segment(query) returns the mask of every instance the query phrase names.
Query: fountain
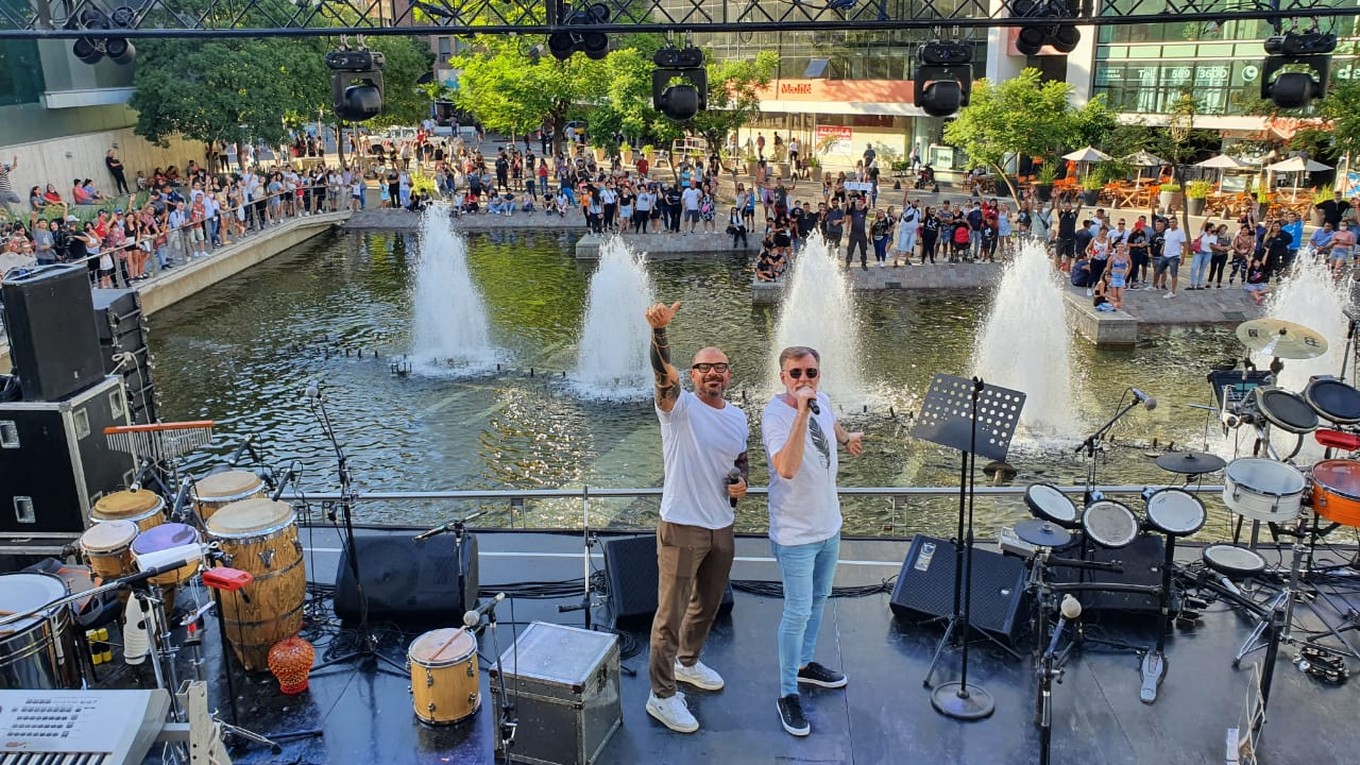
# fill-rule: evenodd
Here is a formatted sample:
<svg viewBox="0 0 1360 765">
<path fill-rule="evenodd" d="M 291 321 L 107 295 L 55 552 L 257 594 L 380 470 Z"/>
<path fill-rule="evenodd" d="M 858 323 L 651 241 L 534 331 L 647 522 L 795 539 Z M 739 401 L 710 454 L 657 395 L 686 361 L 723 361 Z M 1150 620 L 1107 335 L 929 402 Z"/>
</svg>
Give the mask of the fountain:
<svg viewBox="0 0 1360 765">
<path fill-rule="evenodd" d="M 847 274 L 819 235 L 815 233 L 794 260 L 791 272 L 788 276 L 775 335 L 776 341 L 771 350 L 775 389 L 783 389 L 778 380 L 778 355 L 783 348 L 795 345 L 808 346 L 818 350 L 826 381 L 821 387 L 838 404 L 860 403 L 865 399 L 866 393 L 859 364 L 860 354 L 855 307 Z"/>
<path fill-rule="evenodd" d="M 610 237 L 601 248 L 598 266 L 590 281 L 587 307 L 580 341 L 577 366 L 570 377 L 573 390 L 582 397 L 608 400 L 641 398 L 651 395 L 654 386 L 647 356 L 650 330 L 645 319 L 645 310 L 653 301 L 653 293 L 643 254 L 634 253 L 619 237 Z"/>
<path fill-rule="evenodd" d="M 493 367 L 502 354 L 490 341 L 488 320 L 483 298 L 471 279 L 468 268 L 466 241 L 451 229 L 446 211 L 432 207 L 424 213 L 419 262 L 416 273 L 413 304 L 413 368 L 422 373 L 437 374 L 453 371 L 463 374 L 483 372 Z"/>
<path fill-rule="evenodd" d="M 1336 375 L 1340 373 L 1347 331 L 1347 320 L 1343 313 L 1349 299 L 1345 282 L 1339 282 L 1332 277 L 1327 263 L 1317 260 L 1310 250 L 1299 252 L 1291 273 L 1268 299 L 1266 317 L 1302 324 L 1322 334 L 1328 342 L 1328 352 L 1313 359 L 1299 360 L 1286 360 L 1278 384 L 1287 390 L 1302 393 L 1312 375 Z M 1269 365 L 1271 358 L 1257 358 L 1256 362 L 1262 370 Z"/>
<path fill-rule="evenodd" d="M 1072 433 L 1076 424 L 1074 398 L 1079 399 L 1072 370 L 1069 328 L 1066 321 L 1066 307 L 1061 288 L 1055 280 L 1044 247 L 1040 243 L 1028 242 L 1022 246 L 1014 261 L 1006 268 L 995 294 L 990 312 L 978 331 L 973 362 L 974 373 L 988 383 L 1024 392 L 1027 396 L 1020 423 L 1033 433 Z"/>
</svg>

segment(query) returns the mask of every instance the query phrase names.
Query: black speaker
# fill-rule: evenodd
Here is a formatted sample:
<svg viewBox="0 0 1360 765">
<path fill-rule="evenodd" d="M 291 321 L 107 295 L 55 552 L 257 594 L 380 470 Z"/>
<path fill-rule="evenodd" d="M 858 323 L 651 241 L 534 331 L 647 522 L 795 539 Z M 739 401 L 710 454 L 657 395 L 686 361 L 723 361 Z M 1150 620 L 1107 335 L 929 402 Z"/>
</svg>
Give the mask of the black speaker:
<svg viewBox="0 0 1360 765">
<path fill-rule="evenodd" d="M 87 268 L 67 265 L 52 265 L 27 269 L 6 279 L 0 287 L 0 301 L 3 305 L 4 321 L 10 340 L 11 363 L 20 381 L 25 401 L 54 402 L 103 380 L 105 373 L 94 317 Z"/>
<path fill-rule="evenodd" d="M 1085 582 L 1113 583 L 1152 586 L 1161 586 L 1166 544 L 1161 535 L 1145 535 L 1136 538 L 1133 543 L 1123 548 L 1113 550 L 1092 546 L 1088 548 L 1087 559 L 1100 562 L 1122 562 L 1123 571 L 1119 573 L 1104 571 L 1085 571 Z M 1088 591 L 1073 593 L 1082 603 L 1083 613 L 1101 611 L 1135 614 L 1160 613 L 1159 595 L 1152 594 Z M 1053 570 L 1052 579 L 1060 583 L 1077 582 L 1082 572 L 1073 568 L 1058 567 Z M 1070 549 L 1067 554 L 1074 557 L 1078 554 L 1078 549 Z"/>
<path fill-rule="evenodd" d="M 158 403 L 152 375 L 153 363 L 147 343 L 147 326 L 138 291 L 121 289 L 96 289 L 91 292 L 102 358 L 107 373 L 122 375 L 126 389 L 131 417 L 135 424 L 149 424 L 157 421 Z M 125 355 L 131 358 L 125 360 L 114 358 Z"/>
<path fill-rule="evenodd" d="M 622 628 L 650 627 L 656 611 L 659 580 L 655 535 L 610 539 L 603 543 L 607 581 L 614 626 Z M 729 580 L 719 611 L 719 616 L 729 615 L 734 605 L 734 594 Z"/>
<path fill-rule="evenodd" d="M 370 621 L 461 624 L 463 612 L 476 607 L 479 583 L 477 543 L 475 535 L 467 533 L 459 547 L 455 534 L 446 534 L 417 542 L 408 536 L 383 536 L 356 535 L 355 542 Z M 341 556 L 336 578 L 334 611 L 344 621 L 359 621 L 360 602 L 346 547 Z"/>
<path fill-rule="evenodd" d="M 908 619 L 918 619 L 951 616 L 954 608 L 955 546 L 952 542 L 918 534 L 913 539 L 893 590 L 890 606 L 896 616 Z M 1020 559 L 976 547 L 973 551 L 971 626 L 1013 643 L 1022 624 L 1021 607 L 1025 592 L 1024 562 Z"/>
</svg>

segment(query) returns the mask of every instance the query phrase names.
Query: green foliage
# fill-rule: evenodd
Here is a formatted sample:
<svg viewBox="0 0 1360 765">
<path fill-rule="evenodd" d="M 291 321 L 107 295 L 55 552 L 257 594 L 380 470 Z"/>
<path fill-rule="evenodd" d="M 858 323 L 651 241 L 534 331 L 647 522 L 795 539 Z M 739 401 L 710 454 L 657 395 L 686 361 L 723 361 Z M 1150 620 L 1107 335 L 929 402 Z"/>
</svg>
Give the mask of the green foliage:
<svg viewBox="0 0 1360 765">
<path fill-rule="evenodd" d="M 1038 70 L 1027 68 L 1014 78 L 996 84 L 984 79 L 974 82 L 969 105 L 961 110 L 957 118 L 945 126 L 944 137 L 946 142 L 962 150 L 974 161 L 991 167 L 1004 177 L 1006 160 L 1009 156 L 1052 157 L 1064 148 L 1101 141 L 1103 134 L 1114 128 L 1114 117 L 1101 98 L 1094 99 L 1079 110 L 1070 103 L 1071 87 L 1065 82 L 1042 82 Z"/>
<path fill-rule="evenodd" d="M 1036 181 L 1040 184 L 1049 185 L 1053 184 L 1056 179 L 1058 170 L 1058 166 L 1056 161 L 1046 161 L 1038 167 L 1036 174 Z"/>
<path fill-rule="evenodd" d="M 1360 153 L 1360 80 L 1351 79 L 1332 83 L 1329 87 L 1327 96 L 1317 103 L 1316 112 L 1326 121 L 1331 141 L 1336 156 L 1354 156 Z"/>
<path fill-rule="evenodd" d="M 1333 199 L 1334 193 L 1334 186 L 1329 184 L 1325 186 L 1315 189 L 1313 195 L 1313 203 L 1318 204 Z"/>
<path fill-rule="evenodd" d="M 722 146 L 728 135 L 748 123 L 759 111 L 759 90 L 771 83 L 778 67 L 779 55 L 771 50 L 761 50 L 753 60 L 733 60 L 715 61 L 710 53 L 707 64 L 708 86 L 708 110 L 697 114 L 688 126 L 691 131 L 706 138 L 710 146 Z"/>
<path fill-rule="evenodd" d="M 1159 191 L 1161 193 L 1166 193 L 1175 194 L 1181 192 L 1181 185 L 1175 183 L 1160 184 Z"/>
<path fill-rule="evenodd" d="M 1186 194 L 1187 198 L 1205 199 L 1212 190 L 1212 186 L 1211 182 L 1202 179 L 1198 179 L 1190 182 L 1186 187 Z"/>
</svg>

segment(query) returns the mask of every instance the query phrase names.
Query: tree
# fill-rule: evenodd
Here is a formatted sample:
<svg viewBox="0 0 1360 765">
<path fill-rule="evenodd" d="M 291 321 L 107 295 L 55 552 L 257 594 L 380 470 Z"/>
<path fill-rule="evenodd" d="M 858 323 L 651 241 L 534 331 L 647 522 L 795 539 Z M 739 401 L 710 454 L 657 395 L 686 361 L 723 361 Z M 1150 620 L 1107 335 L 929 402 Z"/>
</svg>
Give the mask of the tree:
<svg viewBox="0 0 1360 765">
<path fill-rule="evenodd" d="M 712 61 L 711 54 L 707 65 L 708 85 L 708 110 L 697 114 L 690 124 L 689 129 L 705 138 L 712 148 L 723 146 L 728 135 L 738 130 L 759 113 L 760 103 L 758 92 L 770 84 L 778 68 L 779 57 L 775 51 L 761 50 L 753 60 L 738 60 Z"/>
<path fill-rule="evenodd" d="M 1095 141 L 1114 126 L 1115 121 L 1103 98 L 1098 96 L 1078 110 L 1070 102 L 1071 86 L 1061 81 L 1041 82 L 1039 70 L 1027 68 L 1016 77 L 998 84 L 982 79 L 973 84 L 969 105 L 960 111 L 957 118 L 945 126 L 944 139 L 952 145 L 964 150 L 973 161 L 991 168 L 1001 177 L 1018 203 L 1018 196 L 1006 170 L 1006 162 L 1011 157 L 1043 157 L 1051 161 L 1059 150 Z"/>
</svg>

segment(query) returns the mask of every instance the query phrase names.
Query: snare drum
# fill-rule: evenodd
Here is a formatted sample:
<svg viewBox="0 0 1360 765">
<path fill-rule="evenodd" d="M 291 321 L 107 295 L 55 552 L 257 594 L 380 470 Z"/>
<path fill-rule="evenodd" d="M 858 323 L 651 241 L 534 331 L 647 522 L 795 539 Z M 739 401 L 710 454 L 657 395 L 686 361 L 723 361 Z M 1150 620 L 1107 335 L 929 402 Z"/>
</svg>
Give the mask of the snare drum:
<svg viewBox="0 0 1360 765">
<path fill-rule="evenodd" d="M 302 627 L 306 577 L 293 509 L 288 503 L 257 498 L 229 504 L 216 512 L 205 523 L 209 537 L 219 542 L 222 552 L 229 556 L 231 567 L 252 573 L 253 581 L 242 589 L 250 600 L 226 595 L 221 604 L 228 640 L 241 663 L 248 671 L 268 668 L 268 652 L 275 643 L 296 634 Z"/>
<path fill-rule="evenodd" d="M 1080 524 L 1078 509 L 1069 497 L 1052 484 L 1038 483 L 1027 487 L 1025 493 L 1025 502 L 1035 516 L 1067 529 L 1077 528 Z"/>
<path fill-rule="evenodd" d="M 71 609 L 66 604 L 41 611 L 37 615 L 0 626 L 0 689 L 75 689 L 80 687 L 80 674 L 75 647 L 75 634 Z M 22 613 L 38 609 L 68 595 L 68 588 L 59 577 L 38 573 L 0 574 L 0 614 Z"/>
<path fill-rule="evenodd" d="M 1147 522 L 1156 529 L 1170 536 L 1189 536 L 1200 530 L 1206 521 L 1206 511 L 1202 502 L 1193 494 L 1177 488 L 1164 488 L 1148 495 L 1146 501 Z"/>
<path fill-rule="evenodd" d="M 139 532 L 137 525 L 130 521 L 108 521 L 94 524 L 81 535 L 79 543 L 92 572 L 106 580 L 119 578 L 137 571 L 131 547 Z"/>
<path fill-rule="evenodd" d="M 408 653 L 415 716 L 423 722 L 434 725 L 447 725 L 465 720 L 477 712 L 480 702 L 476 640 L 464 629 L 443 628 L 424 633 L 411 643 Z"/>
<path fill-rule="evenodd" d="M 261 477 L 246 471 L 232 470 L 210 475 L 197 481 L 193 488 L 195 508 L 201 520 L 205 522 L 217 511 L 229 504 L 248 499 L 265 497 L 265 486 Z"/>
<path fill-rule="evenodd" d="M 1100 500 L 1089 504 L 1082 515 L 1082 526 L 1087 538 L 1099 546 L 1110 549 L 1122 548 L 1132 543 L 1138 535 L 1139 525 L 1133 512 L 1124 504 L 1110 500 Z"/>
<path fill-rule="evenodd" d="M 108 494 L 97 500 L 90 514 L 92 520 L 98 522 L 124 520 L 134 522 L 143 532 L 165 522 L 164 510 L 166 502 L 158 495 L 148 490 L 140 489 L 135 491 L 119 491 Z"/>
<path fill-rule="evenodd" d="M 1316 430 L 1318 426 L 1318 413 L 1299 395 L 1282 389 L 1262 386 L 1255 389 L 1255 399 L 1257 411 L 1270 423 L 1290 433 L 1305 434 Z"/>
<path fill-rule="evenodd" d="M 1223 501 L 1231 511 L 1250 519 L 1284 524 L 1300 514 L 1305 482 L 1303 474 L 1291 465 L 1269 459 L 1252 457 L 1235 459 L 1225 468 L 1225 483 L 1223 491 Z"/>
<path fill-rule="evenodd" d="M 141 533 L 133 540 L 131 548 L 134 556 L 139 558 L 156 552 L 198 543 L 200 539 L 198 531 L 192 527 L 182 523 L 166 523 Z M 166 587 L 168 592 L 173 592 L 172 587 L 190 579 L 197 573 L 201 561 L 193 560 L 175 569 L 150 578 L 148 582 Z M 166 608 L 168 612 L 173 604 L 171 598 L 167 598 Z"/>
<path fill-rule="evenodd" d="M 1322 417 L 1334 423 L 1342 425 L 1351 425 L 1360 423 L 1360 391 L 1348 384 L 1329 377 L 1321 377 L 1312 380 L 1305 390 L 1304 397 L 1309 405 Z"/>
<path fill-rule="evenodd" d="M 1319 516 L 1346 526 L 1360 527 L 1360 461 L 1334 459 L 1321 461 L 1314 465 L 1311 472 L 1312 490 L 1312 507 Z"/>
</svg>

